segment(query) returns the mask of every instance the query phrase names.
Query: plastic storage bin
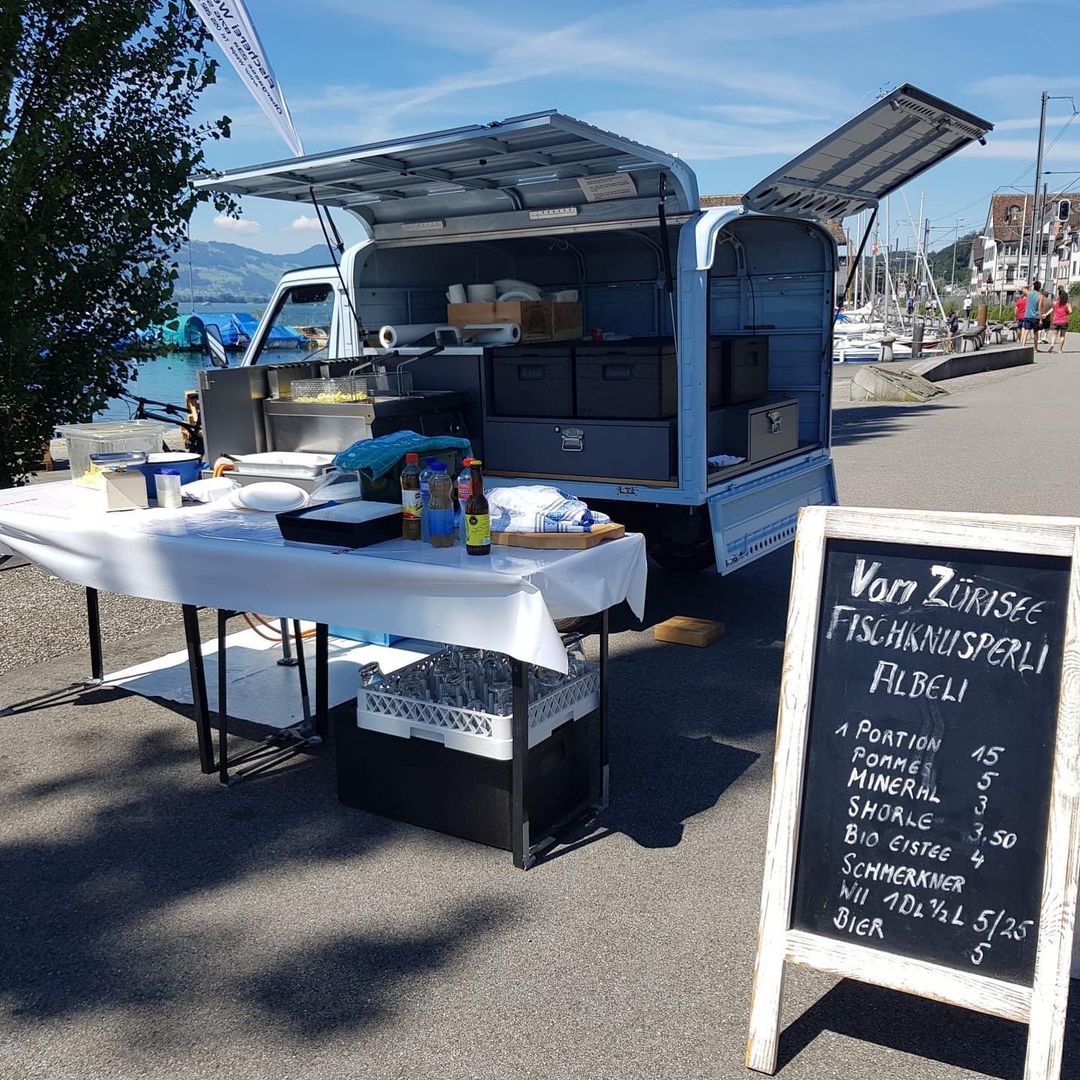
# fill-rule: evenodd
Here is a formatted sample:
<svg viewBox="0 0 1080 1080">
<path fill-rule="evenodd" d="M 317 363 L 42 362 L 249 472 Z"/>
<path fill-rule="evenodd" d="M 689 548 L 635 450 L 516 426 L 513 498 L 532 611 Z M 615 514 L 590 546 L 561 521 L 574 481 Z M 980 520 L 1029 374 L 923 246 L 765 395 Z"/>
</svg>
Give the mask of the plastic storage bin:
<svg viewBox="0 0 1080 1080">
<path fill-rule="evenodd" d="M 677 377 L 675 348 L 672 339 L 632 339 L 626 342 L 580 343 L 575 347 L 576 416 L 584 418 L 613 419 L 661 419 L 674 416 L 677 408 Z"/>
<path fill-rule="evenodd" d="M 573 346 L 567 345 L 539 345 L 507 346 L 491 350 L 492 413 L 501 416 L 541 416 L 565 418 L 574 415 Z"/>
<path fill-rule="evenodd" d="M 373 687 L 361 687 L 358 692 L 357 726 L 362 729 L 380 732 L 406 739 L 415 738 L 436 741 L 451 749 L 500 761 L 509 761 L 512 757 L 512 719 L 510 715 L 499 715 L 436 702 L 419 700 Z M 556 686 L 547 694 L 531 702 L 529 710 L 529 746 L 535 747 L 565 723 L 580 719 L 599 708 L 599 668 L 591 663 L 585 674 Z M 396 674 L 405 674 L 410 669 L 406 668 Z"/>
<path fill-rule="evenodd" d="M 95 486 L 95 473 L 91 467 L 90 455 L 99 453 L 142 452 L 148 455 L 161 451 L 164 434 L 175 426 L 154 420 L 133 420 L 69 425 L 58 428 L 60 435 L 66 439 L 69 465 L 73 481 L 84 486 Z"/>
</svg>

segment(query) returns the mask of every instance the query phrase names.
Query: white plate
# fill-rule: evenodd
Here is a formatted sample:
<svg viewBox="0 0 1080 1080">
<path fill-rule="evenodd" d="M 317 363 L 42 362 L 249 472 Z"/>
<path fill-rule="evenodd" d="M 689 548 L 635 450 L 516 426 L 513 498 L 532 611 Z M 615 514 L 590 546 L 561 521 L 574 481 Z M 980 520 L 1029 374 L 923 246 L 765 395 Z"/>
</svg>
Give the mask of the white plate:
<svg viewBox="0 0 1080 1080">
<path fill-rule="evenodd" d="M 261 482 L 238 488 L 231 496 L 231 500 L 238 508 L 242 508 L 277 513 L 297 509 L 309 502 L 307 493 L 294 485 L 283 482 Z"/>
<path fill-rule="evenodd" d="M 498 295 L 498 302 L 531 301 L 540 301 L 540 290 L 514 289 Z"/>
</svg>

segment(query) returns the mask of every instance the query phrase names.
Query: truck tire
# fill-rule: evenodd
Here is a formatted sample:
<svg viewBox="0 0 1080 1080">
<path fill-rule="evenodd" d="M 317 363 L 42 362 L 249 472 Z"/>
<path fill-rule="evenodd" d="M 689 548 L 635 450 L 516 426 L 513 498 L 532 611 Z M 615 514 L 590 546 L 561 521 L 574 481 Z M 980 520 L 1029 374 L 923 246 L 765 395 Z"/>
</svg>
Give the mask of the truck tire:
<svg viewBox="0 0 1080 1080">
<path fill-rule="evenodd" d="M 715 568 L 715 554 L 711 536 L 707 541 L 703 541 L 693 544 L 678 544 L 664 540 L 649 545 L 647 549 L 650 557 L 659 565 L 670 572 L 687 574 L 696 573 Z"/>
</svg>

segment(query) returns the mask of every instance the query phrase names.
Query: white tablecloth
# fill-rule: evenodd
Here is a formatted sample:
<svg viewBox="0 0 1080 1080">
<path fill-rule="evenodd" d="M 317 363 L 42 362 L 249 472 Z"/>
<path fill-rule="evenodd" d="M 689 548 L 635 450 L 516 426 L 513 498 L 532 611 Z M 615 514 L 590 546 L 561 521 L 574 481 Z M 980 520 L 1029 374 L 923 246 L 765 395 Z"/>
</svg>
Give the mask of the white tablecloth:
<svg viewBox="0 0 1080 1080">
<path fill-rule="evenodd" d="M 64 481 L 0 491 L 0 549 L 11 549 L 66 580 L 105 591 L 185 604 L 264 613 L 501 651 L 525 661 L 565 672 L 567 658 L 552 620 L 595 613 L 625 600 L 639 617 L 643 616 L 646 579 L 644 539 L 635 534 L 582 551 L 494 548 L 491 557 L 471 557 L 459 546 L 444 550 L 401 539 L 356 551 L 284 542 L 273 514 L 202 506 L 107 513 L 98 507 L 98 494 Z"/>
</svg>

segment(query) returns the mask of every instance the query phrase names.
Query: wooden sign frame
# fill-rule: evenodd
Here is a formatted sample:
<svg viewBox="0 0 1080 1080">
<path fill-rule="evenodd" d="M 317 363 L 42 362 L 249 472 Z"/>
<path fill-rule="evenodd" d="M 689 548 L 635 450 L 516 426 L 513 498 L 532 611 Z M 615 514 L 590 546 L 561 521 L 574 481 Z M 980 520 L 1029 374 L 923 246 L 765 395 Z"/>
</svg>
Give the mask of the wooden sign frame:
<svg viewBox="0 0 1080 1080">
<path fill-rule="evenodd" d="M 841 507 L 806 507 L 799 513 L 780 698 L 762 900 L 745 1063 L 751 1069 L 771 1074 L 776 1070 L 784 970 L 787 962 L 1029 1024 L 1024 1080 L 1055 1080 L 1060 1074 L 1080 858 L 1080 520 Z M 791 928 L 800 821 L 821 594 L 828 540 L 834 539 L 1062 557 L 1071 559 L 1051 793 L 1033 985 L 1029 987 Z"/>
</svg>

